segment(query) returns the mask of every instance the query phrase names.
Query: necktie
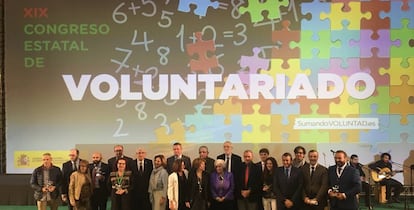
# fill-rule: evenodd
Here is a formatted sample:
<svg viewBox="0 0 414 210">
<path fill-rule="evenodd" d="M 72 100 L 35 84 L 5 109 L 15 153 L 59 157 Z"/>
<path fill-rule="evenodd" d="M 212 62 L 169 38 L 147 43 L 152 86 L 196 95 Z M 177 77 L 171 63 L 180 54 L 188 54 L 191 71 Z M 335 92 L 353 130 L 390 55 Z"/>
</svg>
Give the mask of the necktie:
<svg viewBox="0 0 414 210">
<path fill-rule="evenodd" d="M 247 187 L 249 176 L 249 167 L 250 166 L 246 165 L 245 176 L 245 181 L 244 179 L 245 183 L 245 187 Z"/>
<path fill-rule="evenodd" d="M 143 173 L 143 168 L 142 161 L 140 161 L 139 166 L 139 172 L 142 173 Z"/>
<path fill-rule="evenodd" d="M 229 157 L 230 156 L 226 155 L 226 168 L 229 173 L 231 171 L 229 167 L 230 166 L 229 161 Z"/>
<path fill-rule="evenodd" d="M 72 167 L 73 171 L 76 171 L 77 170 L 76 161 L 73 161 Z"/>
<path fill-rule="evenodd" d="M 289 168 L 285 168 L 285 174 L 288 179 L 289 177 Z"/>
<path fill-rule="evenodd" d="M 340 167 L 338 167 L 338 177 L 342 175 L 341 174 L 342 168 Z"/>
<path fill-rule="evenodd" d="M 312 179 L 315 169 L 315 167 L 313 165 L 311 168 L 311 174 L 310 175 Z"/>
</svg>

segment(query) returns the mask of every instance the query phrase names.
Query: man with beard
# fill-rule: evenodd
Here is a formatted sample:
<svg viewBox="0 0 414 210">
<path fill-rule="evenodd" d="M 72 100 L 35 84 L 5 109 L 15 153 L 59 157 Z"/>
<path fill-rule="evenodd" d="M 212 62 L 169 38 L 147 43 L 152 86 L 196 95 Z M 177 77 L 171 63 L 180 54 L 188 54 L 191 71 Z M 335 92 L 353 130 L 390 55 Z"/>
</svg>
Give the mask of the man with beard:
<svg viewBox="0 0 414 210">
<path fill-rule="evenodd" d="M 358 210 L 358 201 L 356 196 L 361 190 L 361 181 L 359 176 L 359 172 L 354 168 L 346 163 L 347 159 L 347 154 L 341 150 L 336 151 L 334 156 L 336 165 L 330 166 L 328 172 L 329 180 L 329 184 L 328 195 L 330 199 L 331 210 Z"/>
<path fill-rule="evenodd" d="M 110 171 L 110 172 L 117 171 L 117 160 L 120 158 L 122 158 L 126 160 L 126 170 L 130 171 L 132 170 L 131 166 L 132 166 L 133 159 L 129 157 L 124 155 L 124 147 L 121 145 L 118 145 L 114 146 L 114 152 L 115 156 L 109 159 L 108 160 L 108 164 Z"/>
<path fill-rule="evenodd" d="M 89 171 L 90 171 L 93 184 L 93 193 L 91 199 L 91 209 L 94 210 L 106 210 L 107 206 L 107 201 L 109 194 L 109 192 L 107 188 L 107 184 L 109 175 L 109 168 L 108 164 L 102 162 L 102 154 L 98 152 L 94 152 L 96 153 L 93 153 L 92 158 L 93 162 L 89 164 Z"/>
</svg>

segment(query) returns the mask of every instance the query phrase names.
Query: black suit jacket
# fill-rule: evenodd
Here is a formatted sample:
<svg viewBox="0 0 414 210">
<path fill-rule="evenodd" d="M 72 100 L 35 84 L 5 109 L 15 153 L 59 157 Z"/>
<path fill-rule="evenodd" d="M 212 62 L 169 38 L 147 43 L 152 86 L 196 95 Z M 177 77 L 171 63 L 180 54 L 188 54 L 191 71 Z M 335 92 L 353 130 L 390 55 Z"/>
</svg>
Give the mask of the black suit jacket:
<svg viewBox="0 0 414 210">
<path fill-rule="evenodd" d="M 250 194 L 248 198 L 249 201 L 253 202 L 257 202 L 260 194 L 261 192 L 261 183 L 260 170 L 262 170 L 257 167 L 257 165 L 253 163 L 247 164 L 244 161 L 241 165 L 240 170 L 240 174 L 234 179 L 236 180 L 235 185 L 235 195 L 237 199 L 243 199 L 241 192 L 243 190 L 250 190 Z M 245 184 L 246 168 L 247 167 L 249 167 L 249 174 L 248 178 L 247 185 Z"/>
<path fill-rule="evenodd" d="M 345 193 L 347 199 L 343 200 L 339 200 L 335 198 L 331 198 L 330 201 L 331 209 L 337 209 L 358 210 L 358 204 L 356 196 L 361 190 L 361 182 L 360 177 L 358 171 L 354 168 L 348 165 L 345 167 L 340 177 L 337 176 L 337 165 L 333 166 L 330 166 L 328 170 L 329 180 L 329 188 L 332 189 L 335 185 L 339 186 L 339 192 Z"/>
<path fill-rule="evenodd" d="M 205 171 L 209 174 L 213 172 L 214 170 L 215 172 L 214 162 L 216 161 L 212 158 L 208 157 L 205 159 L 206 163 Z"/>
<path fill-rule="evenodd" d="M 70 160 L 64 163 L 63 162 L 62 169 L 62 177 L 63 175 L 62 184 L 61 193 L 65 195 L 69 194 L 68 193 L 68 190 L 70 179 L 71 174 L 77 170 L 73 170 L 72 166 L 72 162 Z M 81 160 L 82 159 L 79 159 L 79 163 Z M 79 167 L 79 166 L 80 165 L 76 166 Z"/>
<path fill-rule="evenodd" d="M 137 180 L 134 184 L 134 191 L 142 195 L 148 193 L 148 189 L 150 176 L 152 172 L 153 168 L 153 164 L 152 160 L 145 158 L 144 161 L 144 167 L 143 165 L 144 172 L 142 173 L 139 172 L 139 166 L 136 158 L 132 162 L 132 171 L 135 178 L 133 179 Z"/>
<path fill-rule="evenodd" d="M 110 170 L 108 164 L 101 162 L 100 165 L 100 173 L 104 178 L 103 180 L 99 179 L 99 188 L 103 193 L 104 191 L 105 195 L 109 196 L 109 191 L 107 187 L 108 179 L 110 174 Z M 89 171 L 92 178 L 94 181 L 93 174 L 94 176 L 93 171 L 95 167 L 94 163 L 90 163 L 89 166 Z M 93 183 L 94 188 L 95 188 L 95 184 Z M 99 164 L 98 165 L 99 167 Z"/>
<path fill-rule="evenodd" d="M 172 166 L 175 160 L 175 156 L 169 156 L 171 157 L 167 158 L 167 171 L 170 175 L 172 172 Z M 191 169 L 191 161 L 190 157 L 183 155 L 182 154 L 181 159 L 184 161 L 185 167 L 189 172 Z"/>
<path fill-rule="evenodd" d="M 312 199 L 316 198 L 318 202 L 318 206 L 322 208 L 326 206 L 327 204 L 328 181 L 328 172 L 327 168 L 319 164 L 316 167 L 313 176 L 311 177 L 310 169 L 311 165 L 307 162 L 305 165 L 301 167 L 302 172 L 303 176 L 303 199 L 306 197 Z"/>
<path fill-rule="evenodd" d="M 236 178 L 239 174 L 242 163 L 242 160 L 240 156 L 233 153 L 232 152 L 230 159 L 231 157 L 231 172 L 232 172 L 234 177 Z M 226 160 L 225 157 L 226 157 L 225 154 L 222 154 L 217 156 L 217 159 L 221 159 L 225 161 Z"/>
<path fill-rule="evenodd" d="M 108 159 L 108 164 L 110 171 L 110 172 L 117 171 L 117 167 L 116 163 L 117 159 L 116 157 L 111 157 L 113 158 Z M 127 156 L 123 156 L 124 159 L 126 159 L 126 171 L 132 171 L 132 166 L 133 162 L 132 164 L 133 159 Z"/>
<path fill-rule="evenodd" d="M 286 177 L 283 166 L 276 168 L 275 174 L 273 188 L 275 194 L 277 198 L 277 209 L 281 210 L 282 209 L 287 209 L 284 204 L 284 201 L 287 199 L 291 200 L 295 205 L 289 210 L 300 209 L 302 205 L 302 193 L 303 177 L 301 169 L 292 166 L 291 169 L 289 178 Z"/>
</svg>

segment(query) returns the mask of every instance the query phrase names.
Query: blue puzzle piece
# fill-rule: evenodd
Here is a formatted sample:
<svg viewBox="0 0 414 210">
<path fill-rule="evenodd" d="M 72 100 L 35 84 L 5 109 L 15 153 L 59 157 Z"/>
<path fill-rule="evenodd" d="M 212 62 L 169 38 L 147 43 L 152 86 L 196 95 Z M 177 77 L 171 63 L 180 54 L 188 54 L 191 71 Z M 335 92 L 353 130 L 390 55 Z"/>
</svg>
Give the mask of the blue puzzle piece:
<svg viewBox="0 0 414 210">
<path fill-rule="evenodd" d="M 377 114 L 378 108 L 377 104 L 372 104 L 371 106 L 371 110 L 372 110 L 371 114 L 361 114 L 360 117 L 363 118 L 378 118 L 379 125 L 379 129 L 374 129 L 367 131 L 361 131 L 360 134 L 360 141 L 368 143 L 372 145 L 372 149 L 375 150 L 378 146 L 379 143 L 383 143 L 392 141 L 389 136 L 390 136 L 390 129 L 388 129 L 388 128 L 390 124 L 390 118 L 388 114 Z"/>
<path fill-rule="evenodd" d="M 301 30 L 312 31 L 314 32 L 312 38 L 315 42 L 318 38 L 319 40 L 318 33 L 319 31 L 328 30 L 330 30 L 330 20 L 327 19 L 323 20 L 320 19 L 320 14 L 322 13 L 326 13 L 326 14 L 330 13 L 331 9 L 331 7 L 330 3 L 324 2 L 322 2 L 318 0 L 315 0 L 311 2 L 302 2 L 301 4 L 301 8 L 302 14 L 306 16 L 308 14 L 309 14 L 313 17 L 308 18 L 310 19 L 305 18 L 301 20 Z"/>
<path fill-rule="evenodd" d="M 282 115 L 282 123 L 283 125 L 287 125 L 289 124 L 289 120 L 288 116 L 291 115 L 296 114 L 300 114 L 300 107 L 299 103 L 295 103 L 293 104 L 289 103 L 289 100 L 285 99 L 279 104 L 278 104 L 274 102 L 271 105 L 271 114 L 278 114 Z"/>
<path fill-rule="evenodd" d="M 391 29 L 402 29 L 403 27 L 401 21 L 403 19 L 408 19 L 412 20 L 414 16 L 414 1 L 408 1 L 408 4 L 410 8 L 409 10 L 403 10 L 400 8 L 404 5 L 402 1 L 391 1 L 390 11 L 391 12 L 387 13 L 383 11 L 380 12 L 380 17 L 384 19 L 384 18 L 389 17 L 391 22 Z M 414 28 L 414 21 L 410 21 L 408 28 Z"/>
<path fill-rule="evenodd" d="M 241 142 L 242 138 L 242 133 L 245 129 L 245 128 L 242 124 L 242 116 L 240 115 L 232 115 L 230 116 L 231 120 L 231 124 L 225 124 L 224 121 L 219 121 L 221 120 L 219 117 L 215 123 L 217 127 L 212 133 L 213 133 L 213 141 L 222 143 L 221 142 L 229 140 L 233 142 Z M 246 129 L 251 132 L 251 127 L 250 129 Z"/>
<path fill-rule="evenodd" d="M 207 12 L 208 7 L 211 7 L 215 9 L 219 8 L 220 4 L 219 1 L 216 1 L 212 2 L 208 0 L 179 0 L 178 9 L 176 10 L 183 12 L 190 12 L 190 5 L 194 5 L 197 7 L 196 8 L 193 13 L 199 16 L 205 17 Z"/>
<path fill-rule="evenodd" d="M 185 115 L 185 119 L 184 124 L 187 127 L 193 127 L 192 131 L 186 131 L 186 139 L 188 142 L 192 142 L 209 141 L 211 140 L 213 136 L 213 132 L 212 130 L 216 129 L 216 126 L 215 121 L 221 120 L 216 118 L 221 118 L 221 119 L 224 124 L 225 117 L 224 115 L 220 115 L 204 114 L 202 112 L 203 106 L 199 104 L 194 107 L 196 109 L 196 113 L 192 115 Z"/>
</svg>

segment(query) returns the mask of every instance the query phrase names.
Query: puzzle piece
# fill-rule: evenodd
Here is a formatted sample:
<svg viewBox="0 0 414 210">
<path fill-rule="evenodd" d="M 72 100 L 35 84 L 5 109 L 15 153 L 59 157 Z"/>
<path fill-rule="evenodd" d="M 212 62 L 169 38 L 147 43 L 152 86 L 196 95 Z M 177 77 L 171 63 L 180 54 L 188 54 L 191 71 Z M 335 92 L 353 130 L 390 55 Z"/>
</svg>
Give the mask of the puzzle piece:
<svg viewBox="0 0 414 210">
<path fill-rule="evenodd" d="M 378 30 L 377 33 L 378 33 L 380 38 L 376 40 L 371 39 L 371 35 L 373 34 L 373 31 L 369 30 L 360 30 L 360 40 L 358 41 L 354 40 L 350 40 L 350 45 L 353 46 L 357 45 L 360 49 L 360 56 L 363 57 L 371 57 L 372 55 L 371 49 L 373 48 L 377 48 L 379 49 L 378 56 L 381 57 L 390 57 L 390 50 L 391 46 L 399 46 L 401 41 L 397 40 L 394 41 L 390 39 L 390 31 L 388 30 Z"/>
<path fill-rule="evenodd" d="M 269 128 L 271 132 L 271 141 L 274 142 L 279 142 L 288 143 L 299 142 L 299 131 L 293 129 L 294 124 L 295 120 L 299 115 L 289 115 L 287 121 L 290 123 L 286 125 L 280 122 L 286 121 L 282 115 L 276 114 L 278 115 L 271 115 L 271 124 Z"/>
<path fill-rule="evenodd" d="M 237 97 L 232 98 L 232 102 L 236 104 L 241 104 L 242 108 L 242 113 L 245 114 L 253 114 L 255 110 L 253 108 L 255 104 L 260 104 L 260 107 L 258 111 L 261 114 L 270 114 L 271 112 L 271 104 L 275 101 L 263 98 L 260 94 L 259 99 L 249 99 L 245 100 L 236 98 Z"/>
<path fill-rule="evenodd" d="M 180 141 L 186 141 L 185 137 L 186 129 L 180 119 L 177 119 L 177 120 L 171 123 L 170 126 L 170 132 L 168 132 L 168 128 L 164 127 L 160 127 L 154 130 L 157 139 L 157 143 L 167 143 L 169 144 L 173 142 Z"/>
<path fill-rule="evenodd" d="M 381 67 L 379 71 L 380 75 L 388 74 L 390 78 L 390 82 L 389 85 L 395 86 L 397 85 L 402 85 L 401 76 L 408 76 L 412 77 L 408 80 L 408 85 L 414 85 L 414 76 L 413 78 L 414 72 L 414 68 L 410 67 L 406 68 L 401 66 L 400 64 L 403 60 L 403 58 L 390 58 L 390 62 L 391 62 L 390 66 L 388 69 L 382 68 Z M 408 61 L 413 64 L 414 64 L 414 58 L 409 58 Z"/>
<path fill-rule="evenodd" d="M 259 47 L 255 47 L 252 49 L 253 55 L 254 56 L 241 56 L 240 61 L 240 67 L 243 68 L 247 68 L 249 74 L 256 74 L 258 73 L 260 69 L 265 69 L 265 70 L 269 68 L 269 59 L 267 59 L 259 57 L 259 52 L 260 54 L 261 50 Z"/>
<path fill-rule="evenodd" d="M 355 103 L 356 104 L 350 104 L 348 103 L 349 95 L 347 92 L 348 91 L 344 91 L 340 97 L 340 103 L 335 104 L 331 103 L 329 107 L 330 111 L 330 113 L 336 115 L 340 116 L 345 117 L 349 115 L 355 115 L 359 114 L 359 105 Z"/>
<path fill-rule="evenodd" d="M 378 114 L 389 114 L 390 110 L 390 104 L 393 103 L 398 103 L 401 101 L 396 97 L 390 97 L 390 88 L 387 86 L 378 86 L 376 87 L 377 91 L 377 94 L 365 99 L 360 99 L 350 98 L 349 101 L 350 104 L 358 103 L 359 105 L 359 113 L 362 114 L 368 114 L 372 112 L 372 104 L 376 104 L 376 105 L 375 109 Z"/>
<path fill-rule="evenodd" d="M 219 66 L 217 57 L 214 55 L 210 55 L 207 53 L 214 53 L 216 49 L 214 40 L 210 40 L 206 41 L 202 40 L 202 33 L 200 32 L 196 32 L 195 35 L 197 41 L 195 43 L 187 44 L 186 46 L 188 55 L 195 57 L 197 57 L 195 59 L 191 59 L 190 63 L 190 67 L 192 71 L 194 71 L 207 74 L 211 68 L 217 67 Z"/>
<path fill-rule="evenodd" d="M 404 19 L 412 19 L 413 15 L 414 1 L 411 1 L 413 0 L 402 2 L 404 1 L 400 1 L 394 0 L 396 1 L 391 1 L 390 12 L 380 12 L 380 16 L 381 18 L 385 18 L 389 17 L 391 21 L 391 29 L 399 29 L 403 28 L 402 22 L 400 22 Z M 414 21 L 411 21 L 408 27 L 409 28 L 414 28 Z"/>
<path fill-rule="evenodd" d="M 334 58 L 341 58 L 342 62 L 341 67 L 351 69 L 346 61 L 350 58 L 359 58 L 360 56 L 360 51 L 358 47 L 353 46 L 349 46 L 350 40 L 354 40 L 359 38 L 360 32 L 359 30 L 348 30 L 349 21 L 347 20 L 343 20 L 342 24 L 344 26 L 342 30 L 333 30 L 331 31 L 331 35 L 332 41 L 340 41 L 341 43 L 341 47 L 337 48 L 332 48 L 331 51 L 331 57 Z"/>
<path fill-rule="evenodd" d="M 288 60 L 289 68 L 285 69 L 281 67 L 284 61 L 280 59 L 271 59 L 271 66 L 269 70 L 262 70 L 261 69 L 260 74 L 266 74 L 274 78 L 276 74 L 284 74 L 289 78 L 288 85 L 290 86 L 292 85 L 297 74 L 304 74 L 308 75 L 310 74 L 310 70 L 309 69 L 301 70 L 300 67 L 300 59 L 290 59 Z"/>
<path fill-rule="evenodd" d="M 330 60 L 330 64 L 328 69 L 322 69 L 318 72 L 323 73 L 332 73 L 342 77 L 342 76 L 346 76 L 348 77 L 355 73 L 364 72 L 369 74 L 370 72 L 368 68 L 362 69 L 360 66 L 360 62 L 358 58 L 351 58 L 347 59 L 348 67 L 343 68 L 345 67 L 342 66 L 344 60 L 333 58 L 331 59 Z"/>
<path fill-rule="evenodd" d="M 231 115 L 230 118 L 231 124 L 223 124 L 223 122 L 215 122 L 217 123 L 215 127 L 214 131 L 211 131 L 213 138 L 212 140 L 218 142 L 223 142 L 227 140 L 231 140 L 233 142 L 241 142 L 242 140 L 242 131 L 246 129 L 245 128 L 242 124 L 242 115 Z M 251 131 L 249 129 L 245 131 Z M 207 141 L 211 143 L 211 140 Z"/>
<path fill-rule="evenodd" d="M 365 30 L 369 29 L 373 31 L 373 33 L 371 37 L 371 39 L 375 40 L 379 38 L 379 34 L 377 32 L 378 30 L 383 29 L 389 29 L 390 27 L 390 18 L 380 18 L 380 13 L 383 12 L 389 12 L 390 10 L 390 1 L 376 0 L 373 0 L 369 1 L 365 1 L 361 2 L 361 11 L 362 13 L 371 12 L 371 18 L 369 19 L 362 18 L 361 21 L 361 29 L 365 29 Z"/>
<path fill-rule="evenodd" d="M 319 39 L 315 40 L 313 40 L 313 32 L 311 31 L 306 31 L 302 30 L 301 33 L 301 38 L 300 42 L 290 42 L 290 47 L 292 48 L 299 47 L 300 49 L 301 59 L 309 59 L 313 57 L 314 57 L 314 49 L 317 49 L 319 51 L 318 56 L 320 58 L 330 58 L 331 56 L 331 48 L 336 47 L 340 47 L 340 41 L 331 42 L 331 31 L 329 30 L 320 31 L 317 33 Z"/>
<path fill-rule="evenodd" d="M 331 11 L 331 7 L 330 3 L 317 0 L 313 0 L 315 1 L 307 2 L 302 2 L 301 5 L 301 10 L 303 15 L 307 15 L 308 17 L 301 20 L 301 30 L 304 31 L 312 31 L 312 39 L 316 41 L 320 38 L 316 35 L 320 31 L 327 31 L 331 29 L 330 27 L 330 23 L 329 19 L 322 20 L 318 17 L 322 13 L 328 13 Z"/>
<path fill-rule="evenodd" d="M 351 2 L 359 2 L 356 0 L 332 0 L 331 3 L 343 3 L 343 7 L 342 5 L 341 9 L 343 12 L 347 12 L 351 11 L 351 8 L 349 4 Z"/>
<path fill-rule="evenodd" d="M 207 0 L 179 0 L 179 2 L 177 10 L 183 12 L 190 12 L 190 5 L 194 5 L 197 7 L 194 11 L 194 15 L 195 14 L 199 16 L 205 17 L 207 12 L 208 8 L 211 7 L 215 9 L 218 9 L 220 5 L 219 1 L 214 1 L 214 2 Z"/>
<path fill-rule="evenodd" d="M 393 140 L 397 140 L 400 139 L 400 135 L 403 133 L 407 133 L 408 134 L 408 138 L 407 140 L 411 142 L 414 142 L 414 129 L 412 129 L 412 124 L 404 124 L 406 125 L 401 124 L 401 116 L 396 114 L 390 114 L 390 121 L 388 131 L 389 129 L 390 134 L 389 139 Z M 407 115 L 407 118 L 409 122 L 414 122 L 414 115 Z"/>
<path fill-rule="evenodd" d="M 247 12 L 250 14 L 250 18 L 252 23 L 256 23 L 264 20 L 264 16 L 262 14 L 263 11 L 267 11 L 267 18 L 271 20 L 274 19 L 279 19 L 281 18 L 280 7 L 287 7 L 289 4 L 289 0 L 268 0 L 264 2 L 262 2 L 259 0 L 248 0 L 248 6 L 246 7 L 243 6 L 239 8 L 239 12 L 243 15 Z"/>
<path fill-rule="evenodd" d="M 311 71 L 311 75 L 310 73 L 309 78 L 312 84 L 316 84 L 318 80 L 318 75 L 320 70 L 329 68 L 329 64 L 330 60 L 329 58 L 318 58 L 319 50 L 315 48 L 313 49 L 312 50 L 312 58 L 302 58 L 300 64 L 301 62 L 301 69 L 310 69 Z"/>
<path fill-rule="evenodd" d="M 300 106 L 299 104 L 294 102 L 292 103 L 289 102 L 289 100 L 282 100 L 280 101 L 282 102 L 278 103 L 273 102 L 271 105 L 271 114 L 274 115 L 281 115 L 282 117 L 282 121 L 280 122 L 284 125 L 288 125 L 290 123 L 289 120 L 288 116 L 294 114 L 300 114 Z"/>
<path fill-rule="evenodd" d="M 282 23 L 283 27 L 280 31 L 272 31 L 272 42 L 275 43 L 280 43 L 280 46 L 278 48 L 274 47 L 272 49 L 272 58 L 279 58 L 284 60 L 285 61 L 282 66 L 284 68 L 289 68 L 289 67 L 286 61 L 289 59 L 294 58 L 299 58 L 300 54 L 300 49 L 298 48 L 291 49 L 289 45 L 291 41 L 299 42 L 300 40 L 300 31 L 291 31 L 289 27 L 290 25 L 290 21 L 286 20 L 285 19 Z"/>
<path fill-rule="evenodd" d="M 251 132 L 243 131 L 242 134 L 242 141 L 245 142 L 253 143 L 270 142 L 271 138 L 270 131 L 266 128 L 270 127 L 271 119 L 270 115 L 266 114 L 260 114 L 259 111 L 261 105 L 257 104 L 256 103 L 253 107 L 254 113 L 252 114 L 248 114 L 242 115 L 242 124 L 245 126 L 250 126 L 251 128 Z"/>
<path fill-rule="evenodd" d="M 382 114 L 378 113 L 378 105 L 376 104 L 371 104 L 371 111 L 373 112 L 366 114 L 361 114 L 360 117 L 363 118 L 377 118 L 379 124 L 377 129 L 366 130 L 362 130 L 360 136 L 360 141 L 368 143 L 376 147 L 377 144 L 381 142 L 388 142 L 390 141 L 389 136 L 389 129 L 388 129 L 390 121 L 390 117 L 388 113 Z"/>
<path fill-rule="evenodd" d="M 379 49 L 375 47 L 371 49 L 373 56 L 364 58 L 360 58 L 360 67 L 363 69 L 369 68 L 370 74 L 374 79 L 377 86 L 388 86 L 390 83 L 390 79 L 388 75 L 389 74 L 385 74 L 381 75 L 379 71 L 381 68 L 388 69 L 389 69 L 390 65 L 390 58 L 383 57 L 379 57 L 378 55 Z"/>
<path fill-rule="evenodd" d="M 391 56 L 389 57 L 398 57 L 403 58 L 403 60 L 401 64 L 401 66 L 407 68 L 409 67 L 408 58 L 414 58 L 414 50 L 410 45 L 410 40 L 414 39 L 414 28 L 409 30 L 408 25 L 410 21 L 409 19 L 404 19 L 400 22 L 402 22 L 403 28 L 401 29 L 392 29 L 391 32 L 391 39 L 399 39 L 401 44 L 397 47 L 393 46 L 391 48 Z M 411 21 L 414 22 L 414 13 L 413 13 Z M 411 65 L 414 65 L 414 63 L 411 63 Z"/>
<path fill-rule="evenodd" d="M 322 12 L 319 17 L 323 20 L 329 17 L 331 25 L 331 30 L 341 30 L 342 28 L 342 21 L 344 20 L 348 20 L 350 24 L 349 25 L 348 29 L 351 30 L 359 30 L 360 28 L 360 21 L 362 18 L 369 19 L 371 18 L 371 12 L 361 13 L 361 3 L 359 2 L 349 2 L 348 4 L 351 9 L 348 11 L 343 11 L 342 9 L 344 5 L 343 3 L 331 3 L 331 9 L 331 13 L 327 14 L 328 13 Z"/>
<path fill-rule="evenodd" d="M 191 115 L 185 115 L 185 126 L 188 127 L 192 126 L 194 130 L 193 132 L 186 132 L 186 139 L 189 143 L 190 142 L 211 141 L 214 131 L 217 127 L 217 123 L 222 124 L 224 123 L 225 116 L 223 115 L 219 115 L 203 114 L 202 111 L 204 107 L 202 107 L 204 106 L 199 104 L 193 107 L 196 109 L 196 113 Z"/>
<path fill-rule="evenodd" d="M 408 117 L 406 117 L 410 114 L 414 114 L 414 85 L 412 85 L 408 84 L 408 82 L 409 76 L 403 75 L 405 76 L 401 76 L 401 81 L 402 79 L 403 83 L 401 86 L 397 86 L 391 85 L 390 88 L 390 96 L 395 97 L 399 97 L 400 99 L 400 103 L 396 104 L 390 104 L 390 113 L 393 114 L 400 114 L 401 116 L 400 124 L 404 125 L 409 123 L 408 121 Z"/>
<path fill-rule="evenodd" d="M 231 124 L 232 122 L 230 116 L 233 115 L 242 114 L 242 105 L 239 103 L 232 103 L 232 98 L 225 100 L 224 99 L 222 104 L 218 103 L 214 103 L 213 108 L 213 113 L 216 114 L 220 114 L 225 115 L 225 119 L 224 124 L 227 125 Z"/>
</svg>

